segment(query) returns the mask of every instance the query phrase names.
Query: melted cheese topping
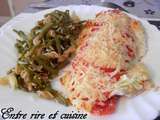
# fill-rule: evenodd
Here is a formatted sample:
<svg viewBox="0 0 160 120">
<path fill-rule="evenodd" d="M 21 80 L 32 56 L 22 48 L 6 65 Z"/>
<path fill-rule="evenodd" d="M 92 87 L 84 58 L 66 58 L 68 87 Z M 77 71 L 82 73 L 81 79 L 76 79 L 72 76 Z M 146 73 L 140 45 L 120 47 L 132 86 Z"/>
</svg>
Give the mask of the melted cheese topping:
<svg viewBox="0 0 160 120">
<path fill-rule="evenodd" d="M 93 104 L 97 101 L 105 101 L 111 97 L 115 95 L 127 95 L 132 93 L 136 93 L 135 91 L 139 91 L 144 89 L 143 82 L 149 80 L 149 76 L 148 75 L 147 70 L 143 65 L 137 64 L 138 62 L 145 53 L 145 47 L 144 32 L 141 24 L 137 21 L 131 18 L 125 14 L 119 11 L 107 11 L 97 14 L 95 19 L 87 22 L 85 27 L 78 40 L 79 47 L 77 50 L 75 58 L 72 60 L 71 65 L 68 69 L 68 73 L 67 71 L 61 80 L 69 94 L 69 97 L 73 105 L 80 109 L 84 109 L 88 111 L 91 111 Z M 133 88 L 134 92 L 128 90 Z"/>
</svg>

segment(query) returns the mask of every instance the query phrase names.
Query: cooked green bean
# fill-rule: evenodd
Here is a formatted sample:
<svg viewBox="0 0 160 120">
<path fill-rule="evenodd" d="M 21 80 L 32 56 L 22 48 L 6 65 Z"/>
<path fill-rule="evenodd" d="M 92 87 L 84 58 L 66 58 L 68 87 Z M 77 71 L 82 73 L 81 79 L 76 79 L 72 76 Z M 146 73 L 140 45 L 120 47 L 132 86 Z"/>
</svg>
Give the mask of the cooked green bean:
<svg viewBox="0 0 160 120">
<path fill-rule="evenodd" d="M 24 31 L 13 30 L 19 37 L 16 44 L 15 45 L 18 51 L 18 57 L 19 55 L 18 61 L 16 67 L 11 70 L 10 74 L 14 73 L 16 77 L 19 90 L 20 89 L 22 89 L 30 92 L 34 92 L 38 93 L 44 98 L 48 98 L 55 99 L 59 102 L 65 105 L 70 105 L 70 104 L 69 100 L 64 97 L 56 90 L 51 86 L 51 79 L 52 79 L 58 75 L 59 71 L 69 63 L 69 59 L 70 55 L 74 53 L 76 44 L 76 40 L 78 36 L 82 29 L 83 25 L 82 21 L 75 21 L 70 17 L 69 10 L 64 11 L 64 12 L 57 10 L 45 15 L 43 19 L 37 22 L 37 24 L 31 31 L 28 35 L 23 32 Z"/>
<path fill-rule="evenodd" d="M 22 31 L 18 31 L 14 29 L 12 30 L 17 33 L 22 40 L 27 40 L 27 35 Z"/>
</svg>

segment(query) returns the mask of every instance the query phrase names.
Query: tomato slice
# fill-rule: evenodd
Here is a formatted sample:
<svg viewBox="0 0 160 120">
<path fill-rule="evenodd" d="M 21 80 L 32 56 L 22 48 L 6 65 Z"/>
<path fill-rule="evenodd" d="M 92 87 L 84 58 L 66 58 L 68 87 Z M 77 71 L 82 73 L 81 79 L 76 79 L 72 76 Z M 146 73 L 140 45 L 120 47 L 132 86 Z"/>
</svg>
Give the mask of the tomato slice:
<svg viewBox="0 0 160 120">
<path fill-rule="evenodd" d="M 110 73 L 115 71 L 115 68 L 113 68 L 101 67 L 100 70 L 106 73 Z"/>
<path fill-rule="evenodd" d="M 120 97 L 121 96 L 114 96 L 109 99 L 103 102 L 96 101 L 92 108 L 92 109 L 91 113 L 95 115 L 105 115 L 113 113 L 116 109 L 116 106 Z"/>
</svg>

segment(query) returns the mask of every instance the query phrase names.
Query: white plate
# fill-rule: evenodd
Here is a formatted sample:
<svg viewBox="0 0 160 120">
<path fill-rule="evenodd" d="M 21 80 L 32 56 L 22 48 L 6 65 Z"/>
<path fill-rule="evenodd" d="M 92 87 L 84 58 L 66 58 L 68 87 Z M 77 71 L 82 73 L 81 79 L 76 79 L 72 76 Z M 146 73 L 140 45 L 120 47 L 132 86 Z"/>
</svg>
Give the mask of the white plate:
<svg viewBox="0 0 160 120">
<path fill-rule="evenodd" d="M 24 32 L 29 32 L 30 30 L 35 24 L 39 19 L 43 18 L 43 15 L 52 11 L 56 9 L 63 10 L 67 9 L 71 11 L 75 11 L 82 19 L 89 19 L 94 17 L 96 13 L 102 10 L 107 10 L 107 8 L 96 6 L 88 6 L 82 5 L 78 6 L 72 5 L 70 6 L 64 6 L 53 9 L 50 9 L 36 13 L 29 17 L 19 20 L 15 22 L 10 21 L 11 24 L 6 25 L 6 26 L 1 28 L 0 31 L 0 76 L 5 75 L 6 71 L 13 67 L 16 63 L 17 56 L 16 55 L 16 51 L 14 47 L 14 43 L 16 42 L 16 36 L 12 29 L 16 29 L 26 31 Z M 153 120 L 157 116 L 160 109 L 160 93 L 154 91 L 150 91 L 142 94 L 131 99 L 124 100 L 120 101 L 119 105 L 116 112 L 111 115 L 99 117 L 97 116 L 93 116 L 88 114 L 87 120 Z M 0 86 L 0 109 L 7 107 L 14 107 L 15 109 L 14 114 L 20 110 L 24 113 L 28 113 L 28 118 L 30 113 L 35 113 L 38 111 L 41 113 L 46 113 L 45 120 L 48 114 L 55 113 L 59 109 L 59 113 L 56 119 L 58 120 L 62 113 L 71 113 L 71 111 L 77 112 L 75 108 L 71 107 L 66 107 L 57 103 L 50 101 L 40 99 L 32 94 L 16 90 L 17 91 L 13 91 L 9 88 Z M 144 61 L 149 68 L 151 72 L 151 78 L 159 85 L 160 73 L 159 75 L 160 63 L 160 37 L 160 33 L 155 27 L 151 25 L 146 21 L 132 15 L 130 16 L 141 21 L 145 28 L 148 37 L 148 41 L 149 49 L 147 54 L 144 59 Z"/>
</svg>

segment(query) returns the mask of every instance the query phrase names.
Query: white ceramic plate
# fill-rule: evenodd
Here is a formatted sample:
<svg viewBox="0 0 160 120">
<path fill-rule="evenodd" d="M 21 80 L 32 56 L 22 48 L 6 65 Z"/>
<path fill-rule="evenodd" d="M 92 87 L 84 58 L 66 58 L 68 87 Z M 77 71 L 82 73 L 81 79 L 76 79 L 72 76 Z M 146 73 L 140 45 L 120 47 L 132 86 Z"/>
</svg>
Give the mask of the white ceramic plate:
<svg viewBox="0 0 160 120">
<path fill-rule="evenodd" d="M 64 6 L 53 9 L 50 9 L 36 13 L 27 18 L 21 19 L 15 22 L 10 21 L 11 24 L 6 25 L 0 29 L 0 76 L 5 75 L 6 71 L 13 67 L 16 63 L 17 56 L 16 55 L 16 51 L 14 47 L 14 43 L 16 42 L 16 34 L 12 31 L 13 27 L 15 29 L 22 30 L 28 33 L 35 24 L 39 19 L 43 18 L 43 15 L 52 11 L 56 9 L 61 10 L 65 10 L 67 9 L 71 11 L 75 11 L 79 15 L 81 19 L 90 19 L 94 17 L 96 13 L 103 10 L 107 10 L 107 8 L 96 6 L 83 6 L 85 5 L 76 6 L 70 5 L 72 6 Z M 153 91 L 149 91 L 151 92 L 146 92 L 140 95 L 130 99 L 125 100 L 121 100 L 118 107 L 116 112 L 111 115 L 99 117 L 97 116 L 93 116 L 88 114 L 87 120 L 153 120 L 157 116 L 160 109 L 160 93 Z M 55 112 L 59 109 L 59 113 L 56 120 L 59 120 L 60 114 L 66 113 L 77 112 L 75 108 L 71 107 L 66 107 L 52 101 L 43 100 L 37 97 L 33 94 L 23 92 L 18 90 L 14 91 L 7 87 L 0 86 L 0 109 L 7 107 L 14 107 L 15 109 L 14 114 L 20 110 L 24 113 L 28 113 L 29 118 L 29 114 L 38 112 L 41 113 L 46 113 L 45 119 L 47 119 L 47 115 Z M 159 75 L 160 63 L 160 33 L 155 27 L 151 25 L 146 21 L 136 17 L 130 14 L 130 16 L 141 21 L 147 33 L 149 50 L 143 61 L 149 68 L 151 73 L 151 77 L 157 85 L 159 84 L 160 74 Z"/>
</svg>

